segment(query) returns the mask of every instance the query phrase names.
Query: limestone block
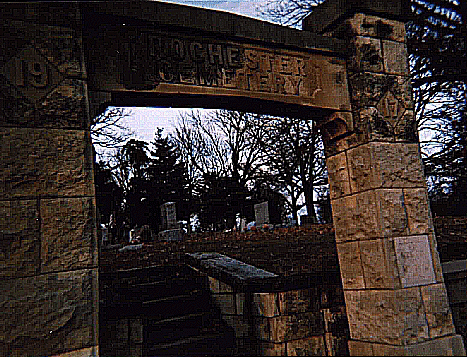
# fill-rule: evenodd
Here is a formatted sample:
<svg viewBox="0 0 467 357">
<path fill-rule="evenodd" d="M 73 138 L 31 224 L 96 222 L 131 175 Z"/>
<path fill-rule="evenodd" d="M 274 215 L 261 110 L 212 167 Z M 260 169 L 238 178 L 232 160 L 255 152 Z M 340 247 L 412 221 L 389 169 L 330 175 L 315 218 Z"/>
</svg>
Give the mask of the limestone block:
<svg viewBox="0 0 467 357">
<path fill-rule="evenodd" d="M 375 191 L 381 229 L 382 236 L 387 237 L 392 237 L 406 235 L 407 233 L 408 224 L 402 189 L 385 189 Z"/>
<path fill-rule="evenodd" d="M 253 305 L 254 303 L 253 313 L 255 316 L 259 316 L 272 317 L 280 315 L 280 309 L 278 299 L 278 295 L 275 293 L 255 293 L 253 296 Z"/>
<path fill-rule="evenodd" d="M 90 148 L 90 139 L 87 133 L 83 131 L 47 129 L 28 129 L 4 128 L 0 131 L 0 155 L 2 159 L 2 165 L 0 169 L 0 198 L 48 195 L 74 196 L 95 194 L 92 182 L 92 160 Z"/>
<path fill-rule="evenodd" d="M 396 345 L 420 342 L 429 339 L 428 327 L 423 310 L 423 303 L 418 288 L 411 288 L 400 290 L 362 290 L 358 291 L 352 290 L 344 291 L 351 338 L 357 340 Z"/>
<path fill-rule="evenodd" d="M 97 265 L 97 246 L 93 213 L 94 207 L 92 198 L 62 198 L 60 199 L 47 199 L 41 200 L 40 211 L 41 209 L 41 233 L 42 237 L 41 256 L 41 268 L 42 272 L 60 271 L 89 267 Z"/>
<path fill-rule="evenodd" d="M 349 71 L 349 81 L 352 106 L 354 110 L 359 110 L 368 107 L 377 107 L 379 103 L 386 93 L 391 92 L 403 108 L 408 109 L 413 109 L 412 95 L 412 91 L 409 78 L 405 76 L 383 74 L 366 72 L 360 73 L 353 73 Z"/>
<path fill-rule="evenodd" d="M 454 336 L 450 336 L 439 339 L 432 340 L 422 343 L 411 345 L 406 346 L 407 355 L 412 356 L 464 356 L 466 355 L 463 341 L 461 336 L 456 335 Z"/>
<path fill-rule="evenodd" d="M 311 288 L 309 289 L 293 290 L 285 292 L 278 293 L 280 310 L 281 315 L 290 315 L 300 313 L 311 312 L 315 312 L 319 310 L 319 304 L 318 293 L 315 289 Z"/>
<path fill-rule="evenodd" d="M 40 261 L 40 236 L 39 213 L 36 200 L 0 201 L 0 277 L 7 278 L 32 275 L 38 272 Z"/>
<path fill-rule="evenodd" d="M 418 144 L 396 143 L 373 143 L 374 157 L 374 166 L 379 176 L 382 187 L 389 188 L 395 187 L 400 188 L 421 188 L 426 186 L 420 155 Z"/>
<path fill-rule="evenodd" d="M 36 121 L 34 101 L 27 98 L 22 94 L 3 77 L 0 74 L 0 126 L 29 126 Z"/>
<path fill-rule="evenodd" d="M 406 356 L 407 352 L 404 346 L 397 346 L 381 344 L 363 342 L 359 341 L 353 341 L 355 347 L 359 347 L 361 349 L 373 348 L 373 353 L 367 354 L 356 354 L 354 355 L 383 356 Z M 348 344 L 350 345 L 351 340 Z"/>
<path fill-rule="evenodd" d="M 215 294 L 222 293 L 228 293 L 233 292 L 233 290 L 231 286 L 222 282 L 221 281 L 217 279 L 212 277 L 208 277 L 209 281 L 209 284 L 211 292 Z"/>
<path fill-rule="evenodd" d="M 368 289 L 381 289 L 383 288 L 392 289 L 400 287 L 395 253 L 393 243 L 391 240 L 385 239 L 375 239 L 377 240 L 361 241 L 360 244 L 361 259 L 363 268 L 363 273 L 365 280 L 365 287 Z"/>
<path fill-rule="evenodd" d="M 427 190 L 424 188 L 406 188 L 404 191 L 404 201 L 407 213 L 409 230 L 409 234 L 426 234 L 434 232 L 433 225 L 431 217 L 431 213 L 429 208 Z"/>
<path fill-rule="evenodd" d="M 379 178 L 374 168 L 374 160 L 372 146 L 370 145 L 362 145 L 355 148 L 353 148 L 347 151 L 350 184 L 352 193 L 356 193 L 380 186 Z"/>
<path fill-rule="evenodd" d="M 53 90 L 37 104 L 37 124 L 43 127 L 68 128 L 88 129 L 89 124 L 87 119 L 86 104 L 86 89 L 84 81 L 76 79 L 65 79 L 58 87 Z"/>
<path fill-rule="evenodd" d="M 386 19 L 376 16 L 358 13 L 346 21 L 349 25 L 350 24 L 356 35 L 389 39 L 394 41 L 403 42 L 405 41 L 405 26 L 403 22 Z"/>
<path fill-rule="evenodd" d="M 306 338 L 314 335 L 318 335 L 324 333 L 322 318 L 319 312 L 315 312 L 313 313 L 307 313 L 288 316 L 278 316 L 269 318 L 263 317 L 258 317 L 255 319 L 256 331 L 256 335 L 258 339 L 277 343 L 299 339 Z"/>
<path fill-rule="evenodd" d="M 377 188 L 381 187 L 388 188 L 416 187 L 421 188 L 426 186 L 420 159 L 418 145 L 416 144 L 379 142 L 377 143 L 370 143 L 353 148 L 347 151 L 347 156 L 351 189 L 353 193 L 359 192 L 373 188 Z"/>
<path fill-rule="evenodd" d="M 444 284 L 434 284 L 420 287 L 423 301 L 431 339 L 452 334 L 456 332 L 454 327 L 447 294 Z"/>
<path fill-rule="evenodd" d="M 234 315 L 236 314 L 234 296 L 233 294 L 213 294 L 212 297 L 216 305 L 220 310 L 222 315 Z"/>
<path fill-rule="evenodd" d="M 325 330 L 326 332 L 331 334 L 336 337 L 348 337 L 348 324 L 345 306 L 343 302 L 341 306 L 334 306 L 331 308 L 321 309 L 321 311 L 323 318 Z"/>
<path fill-rule="evenodd" d="M 432 255 L 428 238 L 425 234 L 420 236 L 399 237 L 394 239 L 394 243 L 401 283 L 403 287 L 408 287 L 431 284 L 436 282 L 435 271 L 434 273 Z"/>
<path fill-rule="evenodd" d="M 349 62 L 349 70 L 356 71 L 383 72 L 383 56 L 382 52 L 381 43 L 379 39 L 357 36 L 359 37 L 354 38 L 353 44 L 355 52 Z"/>
<path fill-rule="evenodd" d="M 34 41 L 35 48 L 52 64 L 62 73 L 69 77 L 78 77 L 85 78 L 86 74 L 84 64 L 81 60 L 82 56 L 82 38 L 72 28 L 45 26 L 41 26 L 40 28 L 36 29 Z"/>
<path fill-rule="evenodd" d="M 344 289 L 364 289 L 365 285 L 359 242 L 347 242 L 343 243 L 338 243 L 337 248 L 342 282 Z"/>
<path fill-rule="evenodd" d="M 326 351 L 325 344 L 323 336 L 315 336 L 310 338 L 291 341 L 287 342 L 287 356 L 326 356 Z"/>
<path fill-rule="evenodd" d="M 442 267 L 439 255 L 437 248 L 437 242 L 434 233 L 430 233 L 429 235 L 428 233 L 428 239 L 430 247 L 431 255 L 432 258 L 434 271 L 437 283 L 438 282 L 444 282 L 444 279 Z"/>
<path fill-rule="evenodd" d="M 11 354 L 20 356 L 41 355 L 52 355 L 96 345 L 96 329 L 97 324 L 95 320 L 97 305 L 97 270 L 83 270 L 77 271 L 43 275 L 32 277 L 0 281 L 0 307 L 0 339 L 5 343 L 10 344 Z"/>
<path fill-rule="evenodd" d="M 258 353 L 259 356 L 285 356 L 286 348 L 286 344 L 284 343 L 274 343 L 262 341 L 258 341 L 257 343 Z"/>
<path fill-rule="evenodd" d="M 330 193 L 331 199 L 338 198 L 344 195 L 350 194 L 350 187 L 348 170 L 348 166 L 345 152 L 341 152 L 341 153 L 327 158 L 326 162 L 328 173 L 330 189 Z"/>
<path fill-rule="evenodd" d="M 345 356 L 349 355 L 348 343 L 351 341 L 348 341 L 348 336 L 343 337 L 341 336 L 336 336 L 331 333 L 325 333 L 324 335 L 326 346 L 328 352 L 327 356 Z"/>
<path fill-rule="evenodd" d="M 375 354 L 373 351 L 373 343 L 371 343 L 360 341 L 349 340 L 348 344 L 349 346 L 350 355 L 355 356 L 374 356 Z"/>
<path fill-rule="evenodd" d="M 381 231 L 377 213 L 375 208 L 376 198 L 375 192 L 371 191 L 366 191 L 357 194 L 336 199 L 332 201 L 332 207 L 334 224 L 336 236 L 336 243 L 355 240 L 364 240 L 380 236 Z"/>
<path fill-rule="evenodd" d="M 385 72 L 391 74 L 408 75 L 408 58 L 406 45 L 403 43 L 385 40 L 382 41 L 383 46 L 384 62 L 384 66 Z"/>
</svg>

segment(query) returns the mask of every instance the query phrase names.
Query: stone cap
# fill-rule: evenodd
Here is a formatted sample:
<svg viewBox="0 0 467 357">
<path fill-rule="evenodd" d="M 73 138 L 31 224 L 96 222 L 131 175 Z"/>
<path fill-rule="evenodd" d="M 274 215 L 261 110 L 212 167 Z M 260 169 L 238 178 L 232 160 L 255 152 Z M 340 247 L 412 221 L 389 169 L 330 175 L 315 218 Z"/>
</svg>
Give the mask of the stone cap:
<svg viewBox="0 0 467 357">
<path fill-rule="evenodd" d="M 357 13 L 361 13 L 379 16 L 386 19 L 392 19 L 404 22 L 410 19 L 411 15 L 410 2 L 406 0 L 327 0 L 326 2 L 314 8 L 313 12 L 302 20 L 302 26 L 303 30 L 310 31 L 319 34 L 326 32 L 337 24 L 341 23 L 345 19 Z"/>
<path fill-rule="evenodd" d="M 465 260 L 459 260 L 442 263 L 442 268 L 443 274 L 449 274 L 463 272 L 467 272 L 467 260 L 463 259 Z"/>
<path fill-rule="evenodd" d="M 234 279 L 244 281 L 254 279 L 261 279 L 278 277 L 278 275 L 264 270 L 218 253 L 188 253 L 188 255 L 195 259 L 200 261 L 201 268 L 202 267 L 210 269 L 214 269 L 229 275 Z"/>
<path fill-rule="evenodd" d="M 311 275 L 296 277 L 283 277 L 278 275 L 215 252 L 202 252 L 198 253 L 186 253 L 187 264 L 192 266 L 213 277 L 218 279 L 223 282 L 232 286 L 236 291 L 243 292 L 265 292 L 284 291 L 307 288 L 318 285 L 340 284 L 340 277 L 339 272 L 332 272 L 327 274 Z"/>
<path fill-rule="evenodd" d="M 82 2 L 81 9 L 90 23 L 96 22 L 100 24 L 103 20 L 101 14 L 113 16 L 117 20 L 123 18 L 136 20 L 132 25 L 143 24 L 163 26 L 169 28 L 185 28 L 190 30 L 219 35 L 232 38 L 263 42 L 270 44 L 344 55 L 346 46 L 344 41 L 322 36 L 256 19 L 227 12 L 156 1 L 127 1 L 114 2 Z"/>
</svg>

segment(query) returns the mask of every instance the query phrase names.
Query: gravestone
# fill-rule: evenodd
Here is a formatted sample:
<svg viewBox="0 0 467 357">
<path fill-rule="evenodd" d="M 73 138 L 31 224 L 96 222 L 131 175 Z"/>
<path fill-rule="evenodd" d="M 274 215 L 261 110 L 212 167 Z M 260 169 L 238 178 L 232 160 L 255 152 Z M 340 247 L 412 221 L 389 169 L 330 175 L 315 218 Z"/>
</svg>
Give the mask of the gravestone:
<svg viewBox="0 0 467 357">
<path fill-rule="evenodd" d="M 177 241 L 182 240 L 183 232 L 179 225 L 177 221 L 176 208 L 176 202 L 168 202 L 161 205 L 161 229 L 159 233 L 159 240 L 168 241 Z"/>
<path fill-rule="evenodd" d="M 177 223 L 176 206 L 175 202 L 167 202 L 163 204 L 162 204 L 160 208 L 161 208 L 161 230 L 175 229 L 179 228 Z"/>
<path fill-rule="evenodd" d="M 269 206 L 267 201 L 254 205 L 255 216 L 256 220 L 256 225 L 259 229 L 260 228 L 265 224 L 269 224 Z"/>
</svg>

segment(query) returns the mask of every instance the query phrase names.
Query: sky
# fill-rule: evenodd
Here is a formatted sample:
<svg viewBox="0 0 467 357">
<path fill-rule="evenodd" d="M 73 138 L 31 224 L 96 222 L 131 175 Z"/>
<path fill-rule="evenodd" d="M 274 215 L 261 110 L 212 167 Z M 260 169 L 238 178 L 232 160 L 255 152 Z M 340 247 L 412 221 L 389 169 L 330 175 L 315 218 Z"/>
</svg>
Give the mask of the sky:
<svg viewBox="0 0 467 357">
<path fill-rule="evenodd" d="M 146 141 L 152 141 L 156 127 L 161 127 L 165 129 L 165 133 L 168 133 L 176 122 L 180 111 L 190 111 L 190 108 L 182 109 L 179 108 L 175 109 L 169 108 L 165 109 L 151 108 L 133 108 L 128 108 L 132 114 L 127 120 L 128 126 L 134 131 L 135 135 L 138 139 L 142 139 Z M 215 0 L 208 1 L 200 0 L 172 0 L 167 2 L 182 4 L 218 10 L 226 11 L 255 18 L 265 19 L 257 9 L 266 4 L 268 0 L 233 0 L 235 1 Z"/>
</svg>

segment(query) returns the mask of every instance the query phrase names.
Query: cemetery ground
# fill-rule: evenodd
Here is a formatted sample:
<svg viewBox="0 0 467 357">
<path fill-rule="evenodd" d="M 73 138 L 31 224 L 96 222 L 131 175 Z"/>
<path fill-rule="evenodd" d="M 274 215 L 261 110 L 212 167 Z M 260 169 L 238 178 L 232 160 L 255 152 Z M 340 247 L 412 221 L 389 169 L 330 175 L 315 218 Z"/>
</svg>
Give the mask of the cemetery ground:
<svg viewBox="0 0 467 357">
<path fill-rule="evenodd" d="M 157 265 L 183 264 L 185 253 L 204 252 L 215 252 L 223 254 L 277 274 L 286 276 L 332 272 L 339 272 L 333 224 L 315 224 L 305 227 L 277 228 L 273 230 L 258 230 L 245 232 L 210 232 L 185 234 L 181 241 L 159 241 L 145 242 L 141 244 L 141 249 L 119 252 L 120 245 L 112 249 L 101 249 L 100 258 L 100 270 L 107 271 Z M 434 223 L 441 262 L 467 259 L 467 217 L 434 217 Z"/>
</svg>

